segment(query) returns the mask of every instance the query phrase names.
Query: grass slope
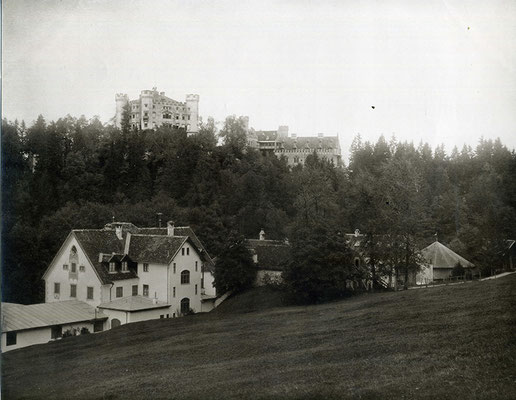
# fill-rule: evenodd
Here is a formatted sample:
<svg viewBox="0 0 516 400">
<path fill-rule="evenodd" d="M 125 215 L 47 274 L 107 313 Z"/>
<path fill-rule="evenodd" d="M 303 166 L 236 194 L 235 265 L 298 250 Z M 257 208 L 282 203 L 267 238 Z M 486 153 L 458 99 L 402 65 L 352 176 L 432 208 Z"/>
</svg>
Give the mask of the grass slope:
<svg viewBox="0 0 516 400">
<path fill-rule="evenodd" d="M 3 398 L 124 399 L 178 399 L 191 398 L 216 399 L 267 398 L 338 399 L 352 398 L 373 399 L 516 399 L 516 295 L 516 274 L 502 279 L 421 290 L 363 295 L 338 302 L 315 306 L 272 308 L 246 313 L 253 305 L 237 308 L 238 298 L 230 299 L 238 313 L 233 314 L 226 308 L 213 313 L 177 319 L 157 320 L 127 325 L 101 334 L 83 336 L 9 352 L 3 356 L 2 381 Z"/>
</svg>

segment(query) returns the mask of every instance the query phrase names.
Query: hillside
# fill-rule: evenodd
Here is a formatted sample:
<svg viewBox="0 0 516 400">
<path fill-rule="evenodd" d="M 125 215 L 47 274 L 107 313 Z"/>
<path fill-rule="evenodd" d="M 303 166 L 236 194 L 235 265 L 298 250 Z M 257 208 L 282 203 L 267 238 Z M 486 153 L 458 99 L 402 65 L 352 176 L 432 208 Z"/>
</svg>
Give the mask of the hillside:
<svg viewBox="0 0 516 400">
<path fill-rule="evenodd" d="M 516 399 L 516 274 L 501 279 L 460 285 L 394 293 L 370 294 L 323 305 L 299 307 L 279 307 L 251 312 L 250 304 L 237 310 L 238 296 L 232 299 L 236 313 L 226 308 L 214 313 L 176 319 L 150 321 L 128 325 L 101 334 L 78 337 L 10 352 L 3 356 L 2 381 L 3 398 L 124 399 L 173 399 L 196 398 L 221 399 L 264 398 L 340 399 L 344 398 L 385 399 L 413 398 L 468 399 Z"/>
</svg>

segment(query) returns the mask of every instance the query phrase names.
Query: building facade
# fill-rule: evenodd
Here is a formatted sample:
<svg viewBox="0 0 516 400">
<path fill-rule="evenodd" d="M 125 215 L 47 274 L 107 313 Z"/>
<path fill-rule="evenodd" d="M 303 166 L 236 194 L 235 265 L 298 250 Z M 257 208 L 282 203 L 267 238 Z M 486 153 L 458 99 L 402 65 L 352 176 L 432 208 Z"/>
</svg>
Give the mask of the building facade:
<svg viewBox="0 0 516 400">
<path fill-rule="evenodd" d="M 321 159 L 325 159 L 332 162 L 336 166 L 341 166 L 342 162 L 341 157 L 341 150 L 338 136 L 325 136 L 321 132 L 317 136 L 299 137 L 294 133 L 290 135 L 288 126 L 280 126 L 277 131 L 260 131 L 248 130 L 248 143 L 250 147 L 258 149 L 263 155 L 274 155 L 278 157 L 284 156 L 289 166 L 304 165 L 307 156 L 316 153 Z"/>
<path fill-rule="evenodd" d="M 139 228 L 130 223 L 120 222 L 113 222 L 100 229 L 72 230 L 44 274 L 46 303 L 76 300 L 83 302 L 99 309 L 109 317 L 108 328 L 123 324 L 147 319 L 176 317 L 194 312 L 203 312 L 212 310 L 215 299 L 215 289 L 213 285 L 213 262 L 190 227 L 176 227 L 170 222 L 166 228 Z"/>
<path fill-rule="evenodd" d="M 199 95 L 195 94 L 190 94 L 186 95 L 185 102 L 180 102 L 165 96 L 165 92 L 158 92 L 156 86 L 151 90 L 142 90 L 138 99 L 130 100 L 127 94 L 120 93 L 115 95 L 116 107 L 115 126 L 119 128 L 121 127 L 123 111 L 125 106 L 128 105 L 130 117 L 129 122 L 132 129 L 153 129 L 164 125 L 179 128 L 184 128 L 189 135 L 197 133 L 199 128 Z"/>
<path fill-rule="evenodd" d="M 10 303 L 2 303 L 2 324 L 1 347 L 2 353 L 11 350 L 32 345 L 58 340 L 67 335 L 77 335 L 103 331 L 108 317 L 99 310 L 84 302 L 74 300 L 70 301 L 25 305 Z"/>
</svg>

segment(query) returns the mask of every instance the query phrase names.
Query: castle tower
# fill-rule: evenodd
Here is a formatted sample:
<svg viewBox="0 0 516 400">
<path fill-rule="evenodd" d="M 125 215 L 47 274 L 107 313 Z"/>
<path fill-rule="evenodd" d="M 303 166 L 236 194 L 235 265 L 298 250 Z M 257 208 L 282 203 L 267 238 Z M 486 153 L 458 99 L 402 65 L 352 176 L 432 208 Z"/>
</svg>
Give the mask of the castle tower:
<svg viewBox="0 0 516 400">
<path fill-rule="evenodd" d="M 142 90 L 140 96 L 140 111 L 141 109 L 140 118 L 140 123 L 141 129 L 149 129 L 154 128 L 155 118 L 155 112 L 153 109 L 153 95 L 156 91 L 156 88 L 153 88 L 153 90 Z"/>
<path fill-rule="evenodd" d="M 198 122 L 199 114 L 198 116 L 199 99 L 199 95 L 195 94 L 188 94 L 186 97 L 186 104 L 190 119 L 188 123 L 187 135 L 190 136 L 197 133 L 199 129 Z"/>
<path fill-rule="evenodd" d="M 124 107 L 129 101 L 127 94 L 119 93 L 118 92 L 115 96 L 116 106 L 115 125 L 117 128 L 121 128 L 121 124 L 123 111 Z"/>
</svg>

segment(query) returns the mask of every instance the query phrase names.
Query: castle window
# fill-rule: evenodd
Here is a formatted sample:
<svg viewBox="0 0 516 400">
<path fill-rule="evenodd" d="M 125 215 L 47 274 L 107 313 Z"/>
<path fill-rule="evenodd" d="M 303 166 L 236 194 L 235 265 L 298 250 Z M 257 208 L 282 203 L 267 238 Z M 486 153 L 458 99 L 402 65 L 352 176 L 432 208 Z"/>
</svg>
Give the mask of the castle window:
<svg viewBox="0 0 516 400">
<path fill-rule="evenodd" d="M 197 273 L 198 269 L 198 261 L 195 261 L 195 270 Z"/>
<path fill-rule="evenodd" d="M 185 120 L 185 116 L 183 114 L 182 116 L 182 120 Z"/>
<path fill-rule="evenodd" d="M 186 251 L 186 255 L 189 255 L 189 249 L 187 246 Z"/>
<path fill-rule="evenodd" d="M 190 115 L 188 115 L 188 120 L 190 120 Z"/>
<path fill-rule="evenodd" d="M 177 116 L 176 114 L 175 119 L 178 120 L 179 118 L 178 114 Z"/>
<path fill-rule="evenodd" d="M 173 296 L 175 299 L 176 295 L 176 287 L 173 287 Z"/>
<path fill-rule="evenodd" d="M 87 287 L 87 299 L 89 300 L 93 300 L 94 296 L 94 288 L 92 287 Z"/>
<path fill-rule="evenodd" d="M 116 272 L 115 267 L 115 262 L 110 262 L 109 265 L 109 273 L 114 273 Z"/>
<path fill-rule="evenodd" d="M 149 285 L 143 285 L 143 295 L 144 297 L 148 297 L 149 295 Z"/>
<path fill-rule="evenodd" d="M 72 273 L 76 273 L 77 272 L 76 268 L 76 264 L 75 263 L 71 263 L 71 271 Z"/>
<path fill-rule="evenodd" d="M 148 106 L 149 105 L 145 103 L 144 106 L 145 107 L 147 108 Z"/>
<path fill-rule="evenodd" d="M 183 270 L 181 273 L 181 284 L 189 284 L 190 282 L 190 272 L 187 270 Z"/>
<path fill-rule="evenodd" d="M 68 270 L 68 265 L 66 264 L 63 265 L 63 270 Z"/>
<path fill-rule="evenodd" d="M 185 248 L 182 248 L 182 256 L 186 255 L 185 254 Z"/>
<path fill-rule="evenodd" d="M 54 283 L 54 294 L 60 294 L 60 283 L 56 283 L 58 282 Z"/>
<path fill-rule="evenodd" d="M 127 261 L 123 261 L 125 262 L 122 262 L 122 272 L 129 272 L 128 269 L 128 265 Z"/>
<path fill-rule="evenodd" d="M 195 288 L 195 295 L 199 294 L 198 293 L 198 286 L 196 283 Z"/>
<path fill-rule="evenodd" d="M 144 263 L 143 266 L 143 272 L 148 272 L 149 270 L 149 265 L 148 263 Z"/>
<path fill-rule="evenodd" d="M 137 296 L 138 294 L 138 285 L 133 285 L 132 288 L 132 296 Z"/>
<path fill-rule="evenodd" d="M 77 297 L 77 285 L 73 284 L 71 284 L 70 287 L 70 297 L 75 297 L 73 298 Z"/>
<path fill-rule="evenodd" d="M 176 263 L 173 263 L 173 272 L 175 275 L 176 271 Z"/>
<path fill-rule="evenodd" d="M 116 295 L 117 299 L 119 297 L 123 297 L 123 287 L 117 287 L 116 290 Z"/>
<path fill-rule="evenodd" d="M 85 272 L 85 267 L 86 266 L 82 265 L 80 266 L 79 267 L 79 271 L 81 272 Z"/>
</svg>

